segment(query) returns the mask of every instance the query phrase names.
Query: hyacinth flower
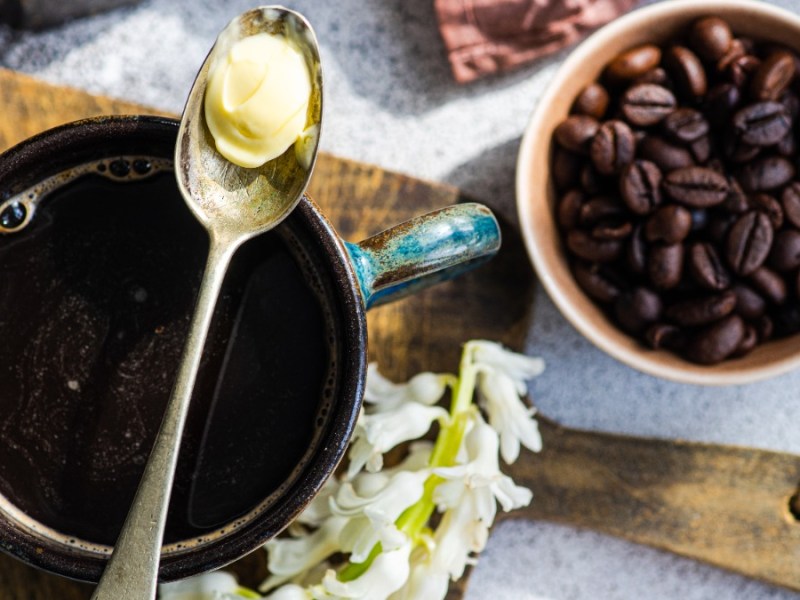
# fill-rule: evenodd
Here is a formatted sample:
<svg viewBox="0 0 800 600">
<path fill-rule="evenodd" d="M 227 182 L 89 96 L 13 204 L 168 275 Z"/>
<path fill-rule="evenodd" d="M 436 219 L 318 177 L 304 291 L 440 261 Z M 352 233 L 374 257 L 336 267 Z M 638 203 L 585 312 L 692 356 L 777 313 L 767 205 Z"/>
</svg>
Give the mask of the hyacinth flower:
<svg viewBox="0 0 800 600">
<path fill-rule="evenodd" d="M 375 365 L 369 366 L 364 404 L 348 454 L 348 465 L 341 477 L 331 479 L 284 536 L 266 543 L 270 577 L 259 587 L 265 597 L 239 587 L 230 579 L 206 580 L 221 573 L 199 576 L 182 583 L 186 590 L 220 588 L 212 591 L 185 592 L 196 595 L 176 596 L 176 588 L 161 587 L 160 600 L 234 600 L 257 597 L 280 600 L 443 600 L 450 581 L 456 581 L 484 547 L 499 507 L 506 512 L 530 504 L 532 492 L 516 484 L 500 470 L 500 457 L 506 464 L 517 460 L 522 446 L 538 452 L 542 444 L 533 408 L 524 402 L 528 381 L 545 369 L 542 360 L 514 353 L 491 341 L 474 340 L 464 346 L 458 375 L 421 373 L 405 383 L 394 383 L 382 376 Z M 434 444 L 423 441 L 412 443 L 404 460 L 394 467 L 384 467 L 384 455 L 395 447 L 424 437 L 436 422 L 440 426 Z M 449 411 L 438 405 L 448 389 L 451 395 Z"/>
</svg>

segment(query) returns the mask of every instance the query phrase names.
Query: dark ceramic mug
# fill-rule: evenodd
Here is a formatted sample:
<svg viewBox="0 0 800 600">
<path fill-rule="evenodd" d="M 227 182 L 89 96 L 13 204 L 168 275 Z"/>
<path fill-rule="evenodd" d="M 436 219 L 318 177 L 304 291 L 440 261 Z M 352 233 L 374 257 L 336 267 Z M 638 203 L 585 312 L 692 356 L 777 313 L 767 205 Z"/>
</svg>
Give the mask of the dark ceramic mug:
<svg viewBox="0 0 800 600">
<path fill-rule="evenodd" d="M 98 580 L 134 494 L 168 398 L 206 257 L 208 239 L 181 200 L 170 168 L 178 124 L 170 119 L 147 117 L 106 117 L 70 124 L 31 138 L 0 157 L 0 340 L 0 546 L 28 563 L 72 578 Z M 305 197 L 283 225 L 241 247 L 230 266 L 211 328 L 186 427 L 162 553 L 160 578 L 169 580 L 216 568 L 241 557 L 284 529 L 318 491 L 343 456 L 360 408 L 366 369 L 366 309 L 464 271 L 494 254 L 501 244 L 497 222 L 487 208 L 474 204 L 457 205 L 419 218 L 357 244 L 344 243 L 311 200 Z"/>
</svg>

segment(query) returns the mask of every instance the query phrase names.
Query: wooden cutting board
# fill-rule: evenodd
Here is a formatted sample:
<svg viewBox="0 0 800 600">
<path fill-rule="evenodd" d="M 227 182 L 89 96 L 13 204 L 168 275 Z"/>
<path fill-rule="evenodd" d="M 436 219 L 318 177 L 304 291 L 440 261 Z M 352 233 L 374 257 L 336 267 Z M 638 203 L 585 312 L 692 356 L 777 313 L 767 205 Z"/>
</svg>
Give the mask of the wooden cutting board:
<svg viewBox="0 0 800 600">
<path fill-rule="evenodd" d="M 528 509 L 512 514 L 511 518 L 542 519 L 584 527 L 660 548 L 800 591 L 800 500 L 796 499 L 800 482 L 800 456 L 742 448 L 627 437 L 566 429 L 544 418 L 540 418 L 545 450 L 538 455 L 526 454 L 508 471 L 518 482 L 533 489 L 535 500 Z M 370 359 L 378 361 L 384 374 L 400 381 L 422 370 L 455 371 L 463 342 L 475 338 L 495 339 L 520 350 L 531 320 L 534 278 L 518 233 L 505 224 L 501 254 L 486 266 L 459 279 L 369 312 Z M 309 191 L 345 239 L 357 241 L 408 218 L 462 200 L 456 188 L 417 180 L 371 166 L 323 154 L 319 159 Z M 101 114 L 140 114 L 154 112 L 139 106 L 50 85 L 10 71 L 0 70 L 0 150 L 38 132 L 71 120 Z M 93 588 L 38 571 L 4 555 L 0 555 L 0 600 L 86 600 Z M 255 586 L 263 575 L 263 555 L 257 551 L 234 565 L 244 582 Z M 451 598 L 463 596 L 462 586 L 453 588 Z"/>
</svg>

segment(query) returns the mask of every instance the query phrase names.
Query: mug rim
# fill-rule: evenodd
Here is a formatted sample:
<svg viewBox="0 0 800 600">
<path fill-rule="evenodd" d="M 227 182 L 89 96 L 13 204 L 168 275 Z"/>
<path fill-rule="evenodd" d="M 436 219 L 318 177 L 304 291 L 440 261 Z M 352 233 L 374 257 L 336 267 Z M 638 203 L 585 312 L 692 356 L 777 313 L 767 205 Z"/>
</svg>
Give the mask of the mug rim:
<svg viewBox="0 0 800 600">
<path fill-rule="evenodd" d="M 334 472 L 345 453 L 359 413 L 363 396 L 367 362 L 367 334 L 365 308 L 357 277 L 343 241 L 316 204 L 305 194 L 286 223 L 300 229 L 317 244 L 313 256 L 322 258 L 321 265 L 332 281 L 334 320 L 340 323 L 336 355 L 337 369 L 340 373 L 339 389 L 316 449 L 307 464 L 275 502 L 241 526 L 202 545 L 174 551 L 162 556 L 159 572 L 159 581 L 173 580 L 222 567 L 242 557 L 279 533 L 295 519 Z M 180 121 L 162 116 L 123 115 L 95 117 L 72 122 L 37 134 L 0 154 L 0 191 L 15 193 L 27 188 L 48 176 L 95 159 L 106 159 L 120 154 L 114 147 L 125 147 L 124 154 L 142 154 L 172 159 Z M 0 514 L 0 549 L 31 565 L 74 579 L 98 582 L 110 554 L 67 545 L 33 531 L 2 510 Z"/>
</svg>

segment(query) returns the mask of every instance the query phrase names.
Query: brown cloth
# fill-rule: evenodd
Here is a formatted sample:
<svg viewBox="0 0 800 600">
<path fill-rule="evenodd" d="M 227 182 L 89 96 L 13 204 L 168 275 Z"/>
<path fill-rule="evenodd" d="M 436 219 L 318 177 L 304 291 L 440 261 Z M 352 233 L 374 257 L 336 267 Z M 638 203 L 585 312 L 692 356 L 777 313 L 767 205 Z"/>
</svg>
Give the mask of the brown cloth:
<svg viewBox="0 0 800 600">
<path fill-rule="evenodd" d="M 632 7 L 636 0 L 434 0 L 441 33 L 444 40 L 454 77 L 460 83 L 465 83 L 487 74 L 508 70 L 574 43 L 592 30 L 613 19 Z"/>
</svg>

